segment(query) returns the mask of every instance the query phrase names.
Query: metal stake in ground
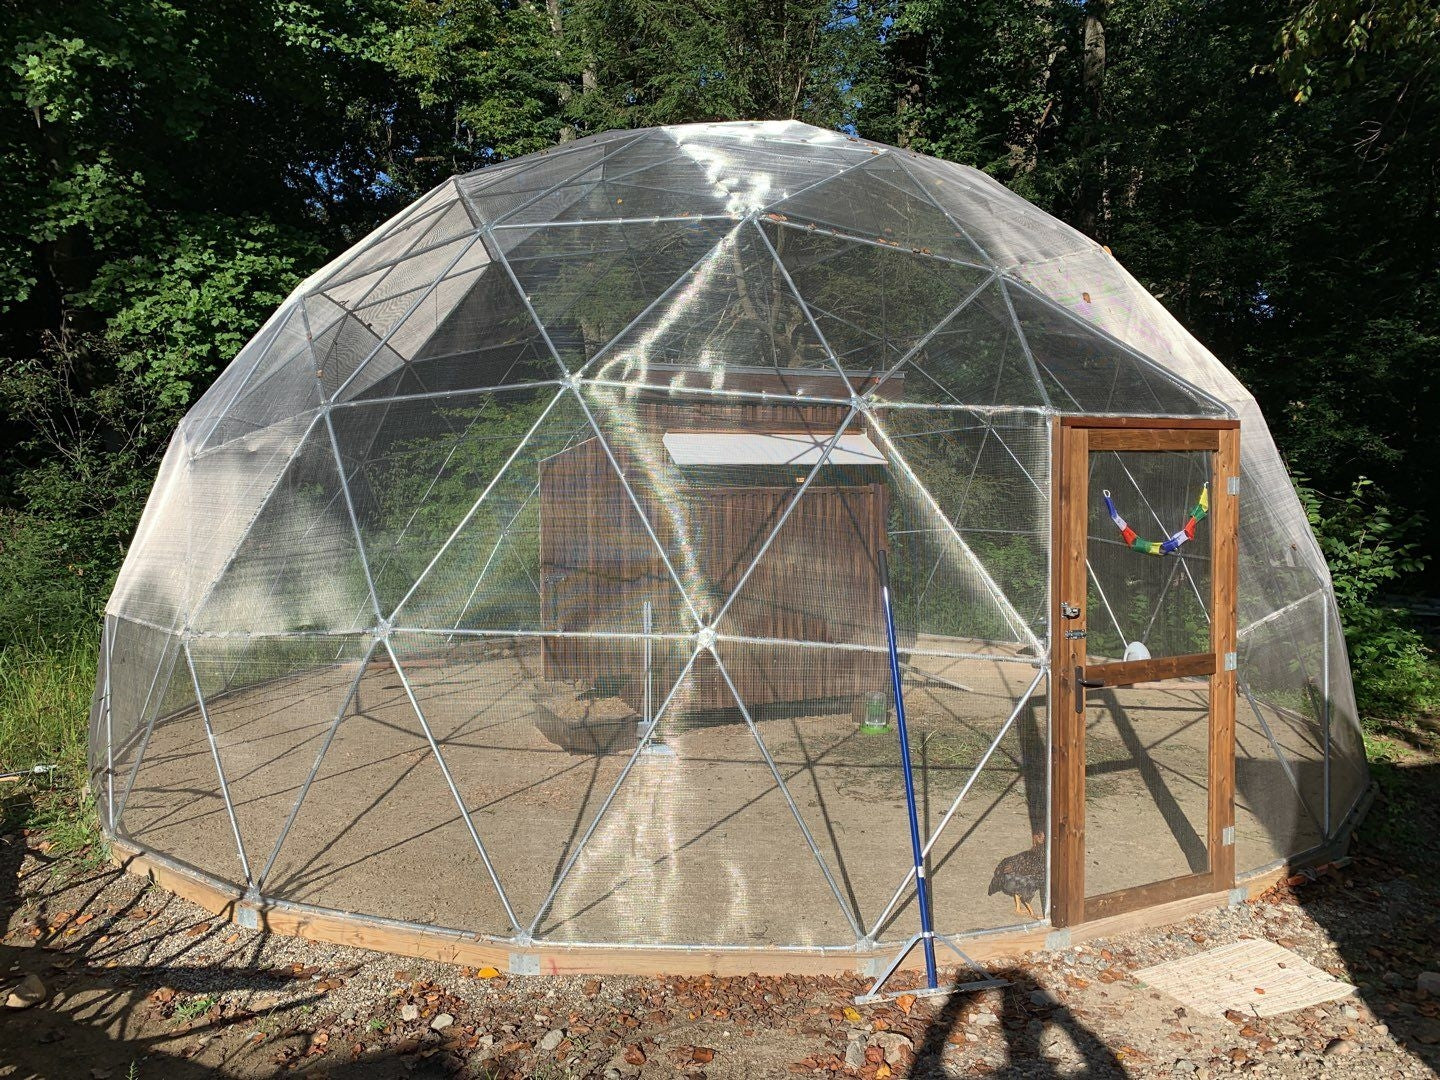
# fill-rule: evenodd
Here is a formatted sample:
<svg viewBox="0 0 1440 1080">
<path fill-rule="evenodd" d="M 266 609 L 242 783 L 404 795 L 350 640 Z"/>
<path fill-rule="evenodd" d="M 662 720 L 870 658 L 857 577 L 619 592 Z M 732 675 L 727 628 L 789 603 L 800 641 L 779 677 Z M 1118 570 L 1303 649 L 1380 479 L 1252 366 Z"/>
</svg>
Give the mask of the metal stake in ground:
<svg viewBox="0 0 1440 1080">
<path fill-rule="evenodd" d="M 926 988 L 917 992 L 925 995 L 977 990 L 1006 985 L 1006 981 L 991 978 L 951 941 L 934 933 L 911 761 L 900 664 L 894 617 L 887 551 L 882 548 L 878 553 L 881 582 L 881 592 L 896 713 L 896 720 L 914 869 L 914 876 L 921 928 L 919 934 L 911 938 L 866 994 L 857 996 L 856 1002 L 861 1004 L 894 997 L 899 995 L 881 993 L 880 989 L 918 942 L 922 945 L 926 972 Z M 944 988 L 939 987 L 935 953 L 935 942 L 937 938 L 949 947 L 974 971 L 982 976 L 981 980 Z"/>
</svg>

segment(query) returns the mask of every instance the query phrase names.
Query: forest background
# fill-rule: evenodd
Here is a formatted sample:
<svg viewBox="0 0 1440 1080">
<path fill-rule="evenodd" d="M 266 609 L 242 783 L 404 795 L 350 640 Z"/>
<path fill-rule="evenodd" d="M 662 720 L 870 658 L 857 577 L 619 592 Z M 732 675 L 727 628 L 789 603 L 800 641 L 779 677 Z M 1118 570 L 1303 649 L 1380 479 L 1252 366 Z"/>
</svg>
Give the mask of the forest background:
<svg viewBox="0 0 1440 1080">
<path fill-rule="evenodd" d="M 1437 592 L 1424 537 L 1440 511 L 1435 432 L 1440 312 L 1440 8 L 1433 0 L 856 0 L 218 0 L 0 0 L 0 748 L 0 770 L 58 761 L 79 777 L 101 611 L 174 424 L 297 281 L 444 178 L 604 129 L 722 119 L 796 118 L 976 166 L 1102 243 L 1257 395 L 1298 484 L 1334 573 L 1362 709 L 1372 725 L 1402 723 L 1440 704 L 1440 669 L 1403 596 Z"/>
</svg>

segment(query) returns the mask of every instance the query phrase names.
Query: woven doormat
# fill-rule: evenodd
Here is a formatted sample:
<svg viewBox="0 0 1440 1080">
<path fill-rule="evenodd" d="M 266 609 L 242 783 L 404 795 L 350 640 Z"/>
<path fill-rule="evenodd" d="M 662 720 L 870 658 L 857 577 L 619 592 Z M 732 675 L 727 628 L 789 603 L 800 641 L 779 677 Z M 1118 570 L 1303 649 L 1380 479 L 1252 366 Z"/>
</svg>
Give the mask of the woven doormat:
<svg viewBox="0 0 1440 1080">
<path fill-rule="evenodd" d="M 1248 939 L 1133 972 L 1136 979 L 1153 988 L 1161 990 L 1200 1012 L 1219 1015 L 1230 1009 L 1268 1018 L 1349 995 L 1356 988 L 1325 973 L 1292 952 L 1269 941 Z"/>
</svg>

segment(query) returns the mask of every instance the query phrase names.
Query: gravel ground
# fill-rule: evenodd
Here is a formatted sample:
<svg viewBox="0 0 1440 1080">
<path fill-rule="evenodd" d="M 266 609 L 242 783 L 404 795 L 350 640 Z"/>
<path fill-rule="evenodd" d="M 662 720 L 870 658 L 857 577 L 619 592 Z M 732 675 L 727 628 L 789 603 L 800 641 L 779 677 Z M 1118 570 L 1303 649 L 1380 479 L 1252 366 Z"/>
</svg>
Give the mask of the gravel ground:
<svg viewBox="0 0 1440 1080">
<path fill-rule="evenodd" d="M 1436 967 L 1437 890 L 1434 882 L 1370 858 L 1276 890 L 1257 902 L 1192 918 L 1168 928 L 1020 959 L 997 973 L 1012 981 L 1004 990 L 854 1008 L 859 978 L 759 978 L 517 977 L 266 935 L 218 921 L 189 903 L 114 870 L 82 872 L 48 860 L 41 836 L 0 838 L 0 866 L 16 887 L 4 901 L 0 972 L 7 986 L 32 973 L 44 983 L 46 1000 L 28 1009 L 0 1009 L 0 1077 L 260 1077 L 292 1072 L 334 1076 L 599 1077 L 940 1076 L 1423 1077 L 1440 1061 L 1440 1002 L 1415 987 L 1418 974 Z M 1135 969 L 1248 937 L 1268 938 L 1360 988 L 1349 998 L 1272 1019 L 1200 1016 L 1132 978 Z"/>
</svg>

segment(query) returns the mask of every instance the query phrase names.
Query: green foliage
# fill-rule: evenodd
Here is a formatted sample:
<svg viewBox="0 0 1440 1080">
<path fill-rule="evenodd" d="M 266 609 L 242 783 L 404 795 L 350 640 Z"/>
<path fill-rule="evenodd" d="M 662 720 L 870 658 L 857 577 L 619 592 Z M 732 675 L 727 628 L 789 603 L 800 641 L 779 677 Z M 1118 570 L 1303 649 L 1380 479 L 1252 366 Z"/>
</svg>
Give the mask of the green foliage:
<svg viewBox="0 0 1440 1080">
<path fill-rule="evenodd" d="M 1432 361 L 1440 342 L 1440 191 L 1432 150 L 1440 136 L 1434 3 L 1420 0 L 1183 3 L 1179 0 L 925 0 L 659 3 L 655 0 L 268 0 L 219 7 L 179 0 L 16 0 L 0 25 L 0 63 L 8 76 L 0 125 L 0 384 L 6 464 L 0 478 L 0 649 L 41 641 L 61 655 L 95 622 L 174 424 L 298 279 L 445 176 L 611 127 L 717 119 L 798 117 L 977 165 L 1105 244 L 1256 392 L 1282 446 L 1315 480 L 1306 497 L 1334 573 L 1364 708 L 1386 714 L 1437 700 L 1432 661 L 1421 637 L 1378 598 L 1434 575 L 1417 550 L 1412 518 L 1440 514 L 1440 472 L 1428 467 L 1437 394 Z M 468 441 L 441 471 L 451 441 L 420 436 L 390 449 L 403 476 L 372 506 L 377 545 L 407 533 L 436 540 L 498 466 L 496 452 L 537 415 L 529 404 L 483 420 L 501 438 Z M 621 260 L 567 270 L 580 337 L 590 343 L 629 319 L 639 289 Z M 1004 519 L 1027 488 L 991 475 L 969 487 L 974 459 L 954 450 L 915 460 L 941 503 L 969 506 L 977 521 Z M 975 538 L 975 550 L 1009 596 L 1043 596 L 1043 537 Z M 950 292 L 929 277 L 896 273 L 886 302 L 917 313 Z M 995 618 L 938 606 L 916 618 L 945 632 L 1004 634 Z M 874 301 L 861 290 L 821 298 L 829 310 Z M 1377 513 L 1375 489 L 1394 493 L 1395 511 Z M 922 571 L 898 563 L 901 590 Z"/>
<path fill-rule="evenodd" d="M 1362 477 L 1340 498 L 1326 498 L 1305 485 L 1302 477 L 1297 487 L 1312 527 L 1329 564 L 1352 665 L 1358 705 L 1363 715 L 1392 716 L 1440 705 L 1440 668 L 1433 651 L 1402 608 L 1386 602 L 1385 593 L 1420 570 L 1429 557 L 1421 548 L 1419 518 L 1397 518 L 1370 481 Z"/>
<path fill-rule="evenodd" d="M 1281 81 L 1293 91 L 1297 101 L 1309 100 L 1320 88 L 1343 90 L 1366 81 L 1367 60 L 1396 53 L 1410 54 L 1423 65 L 1440 59 L 1440 7 L 1431 0 L 1309 0 L 1296 6 L 1284 23 L 1279 34 L 1280 58 L 1275 66 Z"/>
<path fill-rule="evenodd" d="M 88 863 L 104 860 L 104 848 L 91 798 L 85 793 L 87 721 L 96 680 L 97 650 L 95 634 L 89 633 L 35 647 L 12 645 L 0 647 L 0 772 L 28 770 L 38 765 L 56 766 L 53 772 L 37 774 L 0 792 L 0 834 L 21 825 L 44 828 L 56 854 L 77 857 Z"/>
<path fill-rule="evenodd" d="M 284 228 L 260 218 L 231 219 L 208 215 L 190 217 L 170 216 L 168 220 L 153 221 L 143 247 L 126 257 L 104 262 L 77 301 L 106 318 L 106 339 L 115 348 L 118 371 L 134 376 L 162 410 L 183 409 L 197 396 L 311 268 L 325 261 L 324 247 L 296 230 Z"/>
<path fill-rule="evenodd" d="M 567 44 L 574 49 L 581 71 L 580 92 L 571 99 L 569 111 L 585 131 L 709 120 L 796 118 L 831 128 L 854 122 L 862 105 L 854 83 L 882 61 L 878 14 L 865 5 L 838 0 L 804 0 L 778 5 L 760 0 L 707 0 L 679 5 L 658 0 L 602 0 L 567 4 Z"/>
<path fill-rule="evenodd" d="M 372 459 L 383 462 L 384 482 L 376 488 L 375 505 L 363 507 L 371 528 L 368 548 L 378 591 L 396 601 L 415 582 L 458 524 L 470 514 L 465 533 L 461 546 L 473 543 L 483 566 L 501 536 L 506 538 L 503 550 L 495 549 L 500 570 L 514 557 L 538 582 L 540 570 L 538 503 L 530 488 L 538 481 L 533 461 L 519 460 L 493 496 L 476 507 L 476 500 L 504 470 L 508 460 L 554 397 L 553 391 L 518 396 L 479 396 L 434 418 L 447 429 L 439 434 L 415 435 L 407 431 L 398 439 L 372 449 Z M 556 438 L 559 414 L 550 416 L 548 438 Z"/>
</svg>

